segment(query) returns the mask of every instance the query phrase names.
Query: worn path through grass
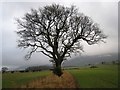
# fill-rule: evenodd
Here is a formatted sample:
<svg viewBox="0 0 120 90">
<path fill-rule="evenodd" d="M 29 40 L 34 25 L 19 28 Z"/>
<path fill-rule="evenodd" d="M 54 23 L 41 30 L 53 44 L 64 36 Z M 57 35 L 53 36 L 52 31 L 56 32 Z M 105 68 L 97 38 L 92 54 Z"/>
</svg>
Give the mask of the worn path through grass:
<svg viewBox="0 0 120 90">
<path fill-rule="evenodd" d="M 36 80 L 35 80 L 31 82 L 26 85 L 22 85 L 21 88 L 77 88 L 77 86 L 75 80 L 72 75 L 68 72 L 64 72 L 64 74 L 60 77 L 57 76 L 51 73 L 51 75 L 47 76 L 47 77 Z"/>
</svg>

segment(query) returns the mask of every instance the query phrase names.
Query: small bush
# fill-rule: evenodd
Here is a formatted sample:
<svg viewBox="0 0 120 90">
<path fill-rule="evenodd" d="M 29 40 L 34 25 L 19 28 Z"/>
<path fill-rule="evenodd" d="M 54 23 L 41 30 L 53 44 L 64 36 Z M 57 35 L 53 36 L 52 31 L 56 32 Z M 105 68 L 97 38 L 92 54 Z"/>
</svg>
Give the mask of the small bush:
<svg viewBox="0 0 120 90">
<path fill-rule="evenodd" d="M 94 66 L 89 67 L 92 68 L 97 68 L 99 67 L 92 65 Z"/>
<path fill-rule="evenodd" d="M 14 73 L 14 71 L 11 71 L 11 73 Z"/>
<path fill-rule="evenodd" d="M 20 71 L 18 72 L 23 73 L 25 71 Z"/>
<path fill-rule="evenodd" d="M 25 70 L 25 72 L 29 72 L 29 70 Z"/>
</svg>

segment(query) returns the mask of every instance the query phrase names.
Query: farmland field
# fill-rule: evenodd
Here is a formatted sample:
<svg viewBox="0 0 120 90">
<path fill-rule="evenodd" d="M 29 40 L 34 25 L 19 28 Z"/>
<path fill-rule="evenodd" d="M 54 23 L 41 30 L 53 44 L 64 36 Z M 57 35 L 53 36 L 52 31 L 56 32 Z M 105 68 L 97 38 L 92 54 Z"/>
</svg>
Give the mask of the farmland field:
<svg viewBox="0 0 120 90">
<path fill-rule="evenodd" d="M 118 84 L 118 74 L 117 65 L 98 65 L 97 68 L 81 67 L 77 69 L 72 69 L 64 70 L 64 72 L 68 72 L 69 73 L 65 75 L 67 75 L 71 74 L 73 77 L 77 86 L 80 88 L 117 88 Z M 53 75 L 52 75 L 50 71 L 43 71 L 39 72 L 34 72 L 18 73 L 20 72 L 14 73 L 4 73 L 2 77 L 2 82 L 3 88 L 18 87 L 22 85 L 24 85 L 28 83 L 32 83 L 33 80 L 39 80 L 44 79 L 43 81 L 50 80 L 49 81 L 49 84 L 53 85 L 55 85 L 50 83 L 56 82 L 57 84 L 58 80 L 57 82 L 58 79 L 59 81 L 59 83 L 64 81 L 62 81 L 62 80 L 66 81 L 63 78 L 61 79 L 56 78 L 56 77 Z M 51 79 L 50 79 L 52 76 L 52 80 L 53 79 L 55 78 L 57 79 L 52 81 L 54 82 L 50 82 Z M 46 83 L 47 85 L 48 83 L 48 82 Z M 68 76 L 64 76 L 66 77 Z M 41 81 L 39 81 L 41 82 L 43 82 Z M 48 78 L 45 78 L 46 77 Z M 63 85 L 62 86 L 63 88 Z"/>
<path fill-rule="evenodd" d="M 46 71 L 42 71 L 40 72 L 26 72 L 22 73 L 18 72 L 14 73 L 4 73 L 2 76 L 2 88 L 9 88 L 18 87 L 16 86 L 20 87 L 18 86 L 23 85 L 35 79 L 42 78 L 50 74 L 50 72 Z"/>
<path fill-rule="evenodd" d="M 76 79 L 77 83 L 80 88 L 117 88 L 118 86 L 118 70 L 117 65 L 98 65 L 98 68 L 86 68 L 88 67 L 84 68 L 84 67 L 77 70 L 68 70 L 74 77 Z"/>
</svg>

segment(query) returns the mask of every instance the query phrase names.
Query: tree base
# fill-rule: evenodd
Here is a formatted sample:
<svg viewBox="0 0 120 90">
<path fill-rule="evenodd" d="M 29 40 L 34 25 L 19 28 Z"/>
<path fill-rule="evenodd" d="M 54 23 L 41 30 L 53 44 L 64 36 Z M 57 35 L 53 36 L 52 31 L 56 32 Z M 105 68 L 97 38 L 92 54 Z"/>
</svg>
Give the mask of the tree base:
<svg viewBox="0 0 120 90">
<path fill-rule="evenodd" d="M 53 71 L 54 74 L 60 77 L 63 73 L 60 67 L 55 67 Z"/>
</svg>

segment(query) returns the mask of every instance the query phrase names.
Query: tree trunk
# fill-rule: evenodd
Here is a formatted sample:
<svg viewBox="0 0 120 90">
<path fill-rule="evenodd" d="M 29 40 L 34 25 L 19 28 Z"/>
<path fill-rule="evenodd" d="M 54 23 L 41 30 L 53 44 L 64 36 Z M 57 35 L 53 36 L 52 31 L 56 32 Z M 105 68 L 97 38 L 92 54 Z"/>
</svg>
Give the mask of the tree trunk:
<svg viewBox="0 0 120 90">
<path fill-rule="evenodd" d="M 61 63 L 58 63 L 58 61 L 54 67 L 53 73 L 56 75 L 60 77 L 63 73 L 61 67 Z"/>
</svg>

